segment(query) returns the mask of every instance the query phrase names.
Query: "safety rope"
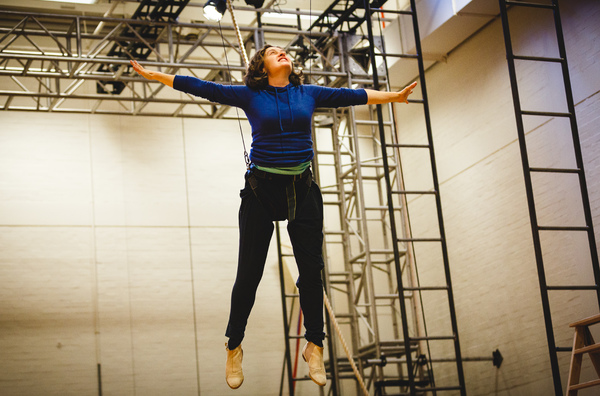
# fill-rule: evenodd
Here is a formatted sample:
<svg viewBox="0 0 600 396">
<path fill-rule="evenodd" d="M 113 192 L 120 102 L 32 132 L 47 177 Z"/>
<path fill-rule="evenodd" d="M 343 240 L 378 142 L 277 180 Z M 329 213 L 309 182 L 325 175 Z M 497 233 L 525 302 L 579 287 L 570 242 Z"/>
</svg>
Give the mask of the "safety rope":
<svg viewBox="0 0 600 396">
<path fill-rule="evenodd" d="M 354 373 L 365 396 L 369 396 L 369 391 L 368 391 L 361 375 L 356 366 L 343 336 L 340 328 L 326 293 L 323 291 L 324 302 L 335 329 L 338 335 L 340 341 L 348 359 Z"/>
<path fill-rule="evenodd" d="M 230 0 L 227 0 L 227 5 L 231 15 L 232 20 L 240 48 L 240 51 L 242 55 L 246 68 L 248 68 L 249 64 L 248 56 L 247 56 L 241 33 L 234 14 L 232 5 Z"/>
</svg>

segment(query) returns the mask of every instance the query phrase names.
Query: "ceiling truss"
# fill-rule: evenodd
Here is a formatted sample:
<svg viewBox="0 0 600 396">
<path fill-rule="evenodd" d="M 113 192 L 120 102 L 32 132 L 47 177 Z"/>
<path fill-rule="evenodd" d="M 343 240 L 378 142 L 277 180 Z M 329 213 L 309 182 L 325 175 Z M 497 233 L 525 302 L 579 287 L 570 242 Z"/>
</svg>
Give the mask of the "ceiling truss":
<svg viewBox="0 0 600 396">
<path fill-rule="evenodd" d="M 184 74 L 224 83 L 241 84 L 245 69 L 233 25 L 181 23 L 174 21 L 156 21 L 90 16 L 2 11 L 0 15 L 0 109 L 8 110 L 180 117 L 216 118 L 238 117 L 226 107 L 187 94 L 164 88 L 160 83 L 145 80 L 134 72 L 129 63 L 129 59 L 138 59 L 146 67 L 172 74 Z M 372 79 L 359 60 L 348 66 L 341 62 L 341 33 L 329 31 L 308 31 L 300 29 L 299 22 L 293 26 L 240 27 L 247 50 L 267 42 L 284 46 L 296 60 L 296 65 L 302 67 L 308 82 L 331 86 L 347 85 L 349 67 L 353 83 L 372 85 Z M 154 33 L 150 39 L 139 33 L 151 28 Z M 144 53 L 142 60 L 138 53 Z"/>
</svg>

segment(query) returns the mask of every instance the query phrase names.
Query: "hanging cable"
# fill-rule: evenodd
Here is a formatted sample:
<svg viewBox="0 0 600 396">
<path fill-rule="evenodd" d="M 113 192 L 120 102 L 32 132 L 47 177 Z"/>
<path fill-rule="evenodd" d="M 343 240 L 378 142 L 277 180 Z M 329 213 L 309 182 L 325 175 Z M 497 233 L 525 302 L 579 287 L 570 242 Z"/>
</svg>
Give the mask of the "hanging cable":
<svg viewBox="0 0 600 396">
<path fill-rule="evenodd" d="M 238 107 L 235 107 L 241 138 L 243 146 L 244 154 L 244 159 L 247 169 L 250 169 L 251 163 L 247 150 L 243 133 L 239 111 Z M 225 42 L 220 21 L 218 23 L 221 37 L 222 41 L 222 45 L 226 62 L 229 79 L 229 84 L 232 85 L 232 78 L 226 49 Z M 244 48 L 240 39 L 241 51 L 245 60 L 247 69 L 248 63 Z M 232 17 L 235 21 L 232 10 L 230 10 Z M 236 26 L 236 30 L 239 35 L 239 31 Z M 239 40 L 241 36 L 238 36 L 238 40 Z M 228 0 L 228 4 L 230 4 Z"/>
<path fill-rule="evenodd" d="M 230 12 L 240 49 L 240 52 L 244 61 L 246 69 L 248 68 L 249 62 L 239 27 L 238 27 L 230 0 L 227 0 L 227 6 Z M 247 169 L 250 169 L 251 163 L 246 147 L 242 129 L 240 117 L 238 108 L 235 107 L 244 151 L 244 159 Z M 231 73 L 226 50 L 225 47 L 225 43 L 220 21 L 219 22 L 219 28 L 222 41 L 222 44 L 228 72 L 230 85 L 232 85 Z"/>
<path fill-rule="evenodd" d="M 309 49 L 312 45 L 312 41 L 311 43 L 312 38 L 310 32 L 311 34 L 312 28 L 312 0 L 309 0 L 309 34 L 308 38 L 309 42 Z M 309 60 L 309 74 L 311 79 L 313 78 L 312 75 L 312 67 L 313 61 L 312 63 L 312 58 L 310 55 L 310 50 L 308 54 Z"/>
</svg>

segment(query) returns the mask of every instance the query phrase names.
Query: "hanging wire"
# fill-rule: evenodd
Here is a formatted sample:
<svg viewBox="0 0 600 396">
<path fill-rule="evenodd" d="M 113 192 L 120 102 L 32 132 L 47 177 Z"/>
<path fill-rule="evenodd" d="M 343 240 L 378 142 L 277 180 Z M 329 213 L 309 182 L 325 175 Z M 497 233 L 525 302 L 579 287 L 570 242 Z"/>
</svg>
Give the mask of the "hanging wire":
<svg viewBox="0 0 600 396">
<path fill-rule="evenodd" d="M 248 154 L 243 133 L 239 111 L 237 105 L 235 108 L 242 142 L 243 146 L 244 154 L 244 159 L 247 169 L 249 170 L 251 166 L 251 162 Z M 229 64 L 228 59 L 224 38 L 220 21 L 218 23 L 221 37 L 222 41 L 222 45 L 226 62 L 229 79 L 229 84 L 232 85 L 232 76 Z M 249 63 L 241 38 L 239 30 L 235 24 L 237 34 L 240 45 L 240 49 L 247 69 Z M 233 16 L 233 12 L 230 8 L 230 13 L 232 14 L 232 18 L 235 20 Z M 228 0 L 227 2 L 230 6 L 230 1 Z"/>
<path fill-rule="evenodd" d="M 312 45 L 312 41 L 311 43 L 312 38 L 311 34 L 312 30 L 310 27 L 312 27 L 312 0 L 309 0 L 309 37 L 308 36 L 309 44 L 309 49 Z M 308 54 L 309 64 L 309 73 L 311 80 L 313 79 L 312 72 L 312 67 L 313 63 L 312 58 L 310 55 L 310 50 Z"/>
</svg>

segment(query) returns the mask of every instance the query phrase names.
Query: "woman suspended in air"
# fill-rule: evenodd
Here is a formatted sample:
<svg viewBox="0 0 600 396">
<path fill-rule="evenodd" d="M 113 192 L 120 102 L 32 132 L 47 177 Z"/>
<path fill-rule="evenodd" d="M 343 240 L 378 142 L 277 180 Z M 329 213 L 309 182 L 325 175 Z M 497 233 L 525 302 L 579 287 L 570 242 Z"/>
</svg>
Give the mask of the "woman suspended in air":
<svg viewBox="0 0 600 396">
<path fill-rule="evenodd" d="M 324 322 L 323 317 L 323 287 L 321 274 L 324 264 L 322 255 L 323 235 L 323 203 L 319 186 L 313 181 L 310 165 L 314 155 L 311 133 L 312 114 L 317 107 L 333 108 L 367 104 L 406 103 L 417 82 L 398 92 L 386 92 L 364 89 L 331 88 L 314 85 L 303 85 L 303 73 L 294 69 L 291 57 L 281 47 L 266 45 L 251 58 L 244 80 L 245 85 L 224 85 L 187 76 L 171 75 L 145 69 L 135 61 L 131 61 L 134 70 L 146 79 L 155 80 L 181 91 L 218 103 L 241 108 L 246 114 L 252 129 L 251 163 L 245 177 L 245 188 L 240 192 L 241 204 L 239 212 L 239 253 L 236 279 L 232 291 L 229 321 L 226 330 L 227 343 L 226 382 L 233 389 L 239 388 L 243 381 L 241 345 L 258 286 L 262 276 L 275 221 L 288 220 L 288 231 L 299 272 L 297 284 L 304 318 L 306 344 L 301 354 L 308 365 L 310 378 L 321 387 L 326 385 L 326 375 L 323 359 Z"/>
</svg>

